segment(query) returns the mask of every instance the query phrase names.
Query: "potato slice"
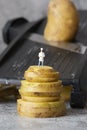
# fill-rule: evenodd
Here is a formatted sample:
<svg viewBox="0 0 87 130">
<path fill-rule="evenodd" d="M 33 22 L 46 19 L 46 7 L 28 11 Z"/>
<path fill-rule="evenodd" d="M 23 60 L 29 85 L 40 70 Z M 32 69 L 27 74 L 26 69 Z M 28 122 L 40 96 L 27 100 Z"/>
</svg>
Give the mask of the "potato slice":
<svg viewBox="0 0 87 130">
<path fill-rule="evenodd" d="M 36 102 L 38 103 L 34 102 L 30 102 L 24 101 L 21 99 L 20 98 L 17 102 L 17 109 L 19 114 L 23 116 L 32 117 L 42 117 L 40 118 L 44 117 L 42 118 L 51 117 L 56 117 L 65 115 L 66 111 L 66 109 L 65 105 L 63 101 L 49 102 L 41 102 L 43 103 L 39 102 L 40 103 Z"/>
</svg>

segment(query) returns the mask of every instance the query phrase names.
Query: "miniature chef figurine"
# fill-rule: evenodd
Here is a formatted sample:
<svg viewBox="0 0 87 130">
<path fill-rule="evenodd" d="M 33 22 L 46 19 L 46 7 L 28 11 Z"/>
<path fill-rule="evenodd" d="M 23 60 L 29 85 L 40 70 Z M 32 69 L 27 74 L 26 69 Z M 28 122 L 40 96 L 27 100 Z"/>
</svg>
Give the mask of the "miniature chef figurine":
<svg viewBox="0 0 87 130">
<path fill-rule="evenodd" d="M 43 51 L 43 48 L 39 49 L 41 50 L 38 55 L 39 59 L 39 63 L 38 64 L 39 66 L 43 66 L 45 54 Z"/>
</svg>

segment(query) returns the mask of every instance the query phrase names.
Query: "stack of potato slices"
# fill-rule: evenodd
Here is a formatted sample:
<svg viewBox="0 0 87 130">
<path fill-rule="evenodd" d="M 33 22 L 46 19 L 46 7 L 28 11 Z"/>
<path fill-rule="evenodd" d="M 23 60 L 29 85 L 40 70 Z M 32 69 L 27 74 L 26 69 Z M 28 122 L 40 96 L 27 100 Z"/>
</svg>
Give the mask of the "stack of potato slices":
<svg viewBox="0 0 87 130">
<path fill-rule="evenodd" d="M 19 90 L 20 96 L 21 94 L 21 99 L 18 99 L 17 101 L 17 105 L 18 113 L 23 116 L 34 117 L 39 117 L 43 118 L 50 117 L 56 117 L 65 115 L 66 111 L 66 107 L 64 101 L 60 98 L 62 87 L 62 82 L 63 81 L 59 80 L 60 75 L 58 71 L 57 73 L 52 67 L 48 66 L 30 66 L 27 70 L 26 72 L 25 70 L 24 76 L 25 80 L 21 81 L 21 86 Z"/>
</svg>

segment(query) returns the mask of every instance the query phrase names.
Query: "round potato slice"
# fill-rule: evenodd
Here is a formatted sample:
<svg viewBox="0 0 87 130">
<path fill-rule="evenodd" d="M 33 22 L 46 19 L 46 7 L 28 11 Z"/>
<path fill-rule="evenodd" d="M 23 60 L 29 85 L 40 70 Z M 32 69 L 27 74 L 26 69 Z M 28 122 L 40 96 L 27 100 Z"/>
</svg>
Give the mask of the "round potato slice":
<svg viewBox="0 0 87 130">
<path fill-rule="evenodd" d="M 36 72 L 40 71 L 42 73 L 46 72 L 47 73 L 56 71 L 51 67 L 49 66 L 39 66 L 35 65 L 37 66 L 34 65 L 32 66 L 31 66 L 26 70 L 32 72 Z"/>
<path fill-rule="evenodd" d="M 25 80 L 21 82 L 21 89 L 22 91 L 31 92 L 60 92 L 62 88 L 62 81 L 60 80 L 56 81 L 58 82 L 54 82 L 40 83 L 28 82 Z"/>
<path fill-rule="evenodd" d="M 20 100 L 17 100 L 17 109 L 19 114 L 23 116 L 34 117 L 42 117 L 40 118 L 44 117 L 42 118 L 51 117 L 56 117 L 65 115 L 66 111 L 66 107 L 63 101 L 49 102 L 42 102 L 44 103 L 38 102 L 40 103 L 36 102 L 38 103 L 34 102 L 29 102 L 21 100 L 23 99 L 18 99 Z"/>
<path fill-rule="evenodd" d="M 61 90 L 58 92 L 31 92 L 23 91 L 20 89 L 19 88 L 19 92 L 21 96 L 34 97 L 56 97 L 60 95 L 61 91 Z"/>
<path fill-rule="evenodd" d="M 34 102 L 48 102 L 55 101 L 59 101 L 60 97 L 61 96 L 53 97 L 35 97 L 23 96 L 22 94 L 21 98 L 25 101 Z"/>
<path fill-rule="evenodd" d="M 26 72 L 25 70 L 24 77 L 25 79 L 30 82 L 50 82 L 57 81 L 58 80 L 60 76 L 59 72 L 56 72 L 52 67 L 46 66 L 30 66 L 28 70 Z"/>
</svg>

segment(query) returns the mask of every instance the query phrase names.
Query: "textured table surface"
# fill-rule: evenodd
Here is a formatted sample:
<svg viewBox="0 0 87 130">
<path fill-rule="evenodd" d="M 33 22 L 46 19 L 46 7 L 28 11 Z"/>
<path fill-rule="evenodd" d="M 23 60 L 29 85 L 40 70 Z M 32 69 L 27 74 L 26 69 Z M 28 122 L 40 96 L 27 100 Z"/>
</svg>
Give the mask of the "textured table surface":
<svg viewBox="0 0 87 130">
<path fill-rule="evenodd" d="M 62 130 L 87 130 L 87 108 L 83 109 L 71 109 L 69 105 L 67 105 L 67 112 L 66 116 L 55 118 L 32 118 L 22 117 L 18 115 L 16 105 L 18 104 L 15 102 L 9 102 L 7 103 L 0 103 L 0 130 L 59 130 L 57 129 Z"/>
</svg>

